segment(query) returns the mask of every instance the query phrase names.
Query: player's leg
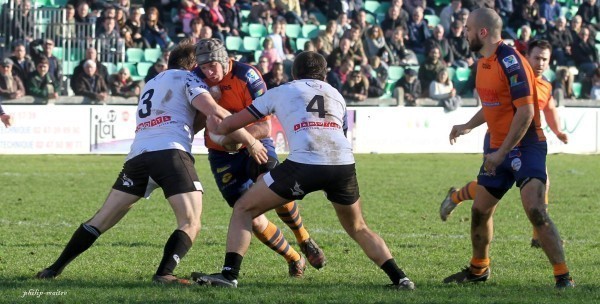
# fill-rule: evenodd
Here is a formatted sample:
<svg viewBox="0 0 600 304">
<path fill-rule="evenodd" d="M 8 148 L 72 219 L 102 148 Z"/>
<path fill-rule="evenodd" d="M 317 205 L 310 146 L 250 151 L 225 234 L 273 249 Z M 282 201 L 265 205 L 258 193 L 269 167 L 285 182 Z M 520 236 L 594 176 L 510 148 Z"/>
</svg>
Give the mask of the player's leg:
<svg viewBox="0 0 600 304">
<path fill-rule="evenodd" d="M 531 247 L 534 248 L 541 248 L 541 245 L 535 228 L 533 228 L 531 243 Z M 546 168 L 547 179 L 546 180 L 545 197 L 544 201 L 547 209 L 549 200 L 549 195 L 550 181 L 548 173 Z"/>
<path fill-rule="evenodd" d="M 140 197 L 135 195 L 112 189 L 110 192 L 103 205 L 91 219 L 85 223 L 81 224 L 74 233 L 61 254 L 53 264 L 41 271 L 37 273 L 36 277 L 43 279 L 50 279 L 59 275 L 69 263 L 82 253 L 92 246 L 101 233 L 105 232 L 121 220 L 133 205 Z"/>
<path fill-rule="evenodd" d="M 289 271 L 289 275 L 293 277 L 302 277 L 306 266 L 306 263 L 304 259 L 288 242 L 279 228 L 265 217 L 264 213 L 253 219 L 252 224 L 252 229 L 255 236 L 264 244 L 283 257 L 284 257 L 288 265 Z"/>
<path fill-rule="evenodd" d="M 385 242 L 380 236 L 368 228 L 364 220 L 362 213 L 360 199 L 354 203 L 349 205 L 345 204 L 333 203 L 337 216 L 342 226 L 351 238 L 355 240 L 369 258 L 387 274 L 392 282 L 392 286 L 401 289 L 414 289 L 414 284 L 409 280 L 404 272 L 398 267 Z"/>
<path fill-rule="evenodd" d="M 545 187 L 542 181 L 534 178 L 528 181 L 521 189 L 521 197 L 524 209 L 538 236 L 542 250 L 544 251 L 553 267 L 553 272 L 557 283 L 557 287 L 569 287 L 573 284 L 569 274 L 569 270 L 566 264 L 564 251 L 559 233 L 556 227 L 552 221 L 547 211 L 547 207 L 544 202 L 545 192 Z M 564 286 L 558 284 L 560 284 L 567 284 Z"/>
<path fill-rule="evenodd" d="M 200 229 L 200 221 L 202 209 L 202 193 L 203 189 L 195 170 L 192 156 L 184 151 L 176 150 L 167 150 L 155 153 L 155 157 L 152 161 L 151 176 L 162 189 L 175 215 L 177 223 L 177 229 L 171 234 L 164 247 L 162 259 L 153 278 L 154 283 L 175 283 L 190 284 L 187 280 L 179 279 L 173 275 L 174 270 L 190 249 Z"/>
<path fill-rule="evenodd" d="M 451 187 L 447 195 L 440 205 L 440 218 L 445 222 L 455 208 L 465 200 L 473 200 L 475 196 L 477 183 L 476 181 L 471 181 L 461 188 L 457 190 L 455 187 Z"/>
<path fill-rule="evenodd" d="M 297 204 L 294 200 L 283 206 L 276 208 L 275 210 L 280 219 L 291 229 L 295 236 L 298 244 L 300 245 L 301 250 L 308 259 L 309 263 L 314 267 L 319 269 L 326 265 L 326 260 L 323 252 L 315 241 L 310 237 L 309 233 L 305 227 Z M 268 156 L 268 160 L 266 164 L 258 164 L 252 157 L 247 157 L 247 170 L 249 178 L 256 181 L 260 175 L 270 171 L 278 165 L 279 161 L 273 144 L 271 139 L 260 140 L 267 149 Z"/>
<path fill-rule="evenodd" d="M 204 275 L 200 273 L 193 273 L 192 276 L 197 283 L 203 285 L 230 287 L 236 287 L 239 274 L 243 258 L 250 244 L 252 233 L 253 219 L 267 211 L 283 205 L 290 200 L 278 195 L 270 189 L 267 186 L 263 179 L 260 179 L 236 202 L 229 225 L 225 259 L 223 268 L 220 274 Z"/>
</svg>

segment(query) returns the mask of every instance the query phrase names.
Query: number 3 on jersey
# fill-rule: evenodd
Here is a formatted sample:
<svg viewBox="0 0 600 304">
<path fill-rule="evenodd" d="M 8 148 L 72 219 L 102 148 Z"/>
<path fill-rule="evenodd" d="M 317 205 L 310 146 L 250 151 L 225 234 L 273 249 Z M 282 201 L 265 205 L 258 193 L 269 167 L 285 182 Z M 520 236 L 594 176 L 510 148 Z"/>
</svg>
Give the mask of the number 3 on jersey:
<svg viewBox="0 0 600 304">
<path fill-rule="evenodd" d="M 324 97 L 321 95 L 315 95 L 308 104 L 306 108 L 307 113 L 308 112 L 314 112 L 318 113 L 319 118 L 324 118 L 327 113 L 325 110 L 324 101 Z"/>
<path fill-rule="evenodd" d="M 144 93 L 140 99 L 140 105 L 138 106 L 139 110 L 138 109 L 138 114 L 140 118 L 145 118 L 151 115 L 151 110 L 152 106 L 151 97 L 152 99 L 154 93 L 154 89 L 150 89 Z"/>
</svg>

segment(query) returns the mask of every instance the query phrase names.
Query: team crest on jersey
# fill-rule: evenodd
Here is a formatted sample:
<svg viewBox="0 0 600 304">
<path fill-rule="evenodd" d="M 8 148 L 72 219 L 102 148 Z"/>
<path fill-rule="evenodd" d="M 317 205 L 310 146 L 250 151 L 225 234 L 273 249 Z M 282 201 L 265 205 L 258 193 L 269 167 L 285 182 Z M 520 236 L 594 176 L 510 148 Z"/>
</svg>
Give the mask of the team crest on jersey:
<svg viewBox="0 0 600 304">
<path fill-rule="evenodd" d="M 509 78 L 510 80 L 510 86 L 512 87 L 517 86 L 524 83 L 523 81 L 519 82 L 518 79 L 518 73 L 517 75 L 513 75 Z"/>
<path fill-rule="evenodd" d="M 511 165 L 512 169 L 515 171 L 519 171 L 521 167 L 522 163 L 520 159 L 521 158 L 516 158 L 512 160 Z"/>
<path fill-rule="evenodd" d="M 508 68 L 515 65 L 518 65 L 518 62 L 515 56 L 514 55 L 510 55 L 502 59 L 503 65 L 504 63 L 505 68 Z"/>
<path fill-rule="evenodd" d="M 256 81 L 260 79 L 260 77 L 256 72 L 255 70 L 251 69 L 246 73 L 246 76 L 248 79 L 250 83 L 254 83 Z"/>
</svg>

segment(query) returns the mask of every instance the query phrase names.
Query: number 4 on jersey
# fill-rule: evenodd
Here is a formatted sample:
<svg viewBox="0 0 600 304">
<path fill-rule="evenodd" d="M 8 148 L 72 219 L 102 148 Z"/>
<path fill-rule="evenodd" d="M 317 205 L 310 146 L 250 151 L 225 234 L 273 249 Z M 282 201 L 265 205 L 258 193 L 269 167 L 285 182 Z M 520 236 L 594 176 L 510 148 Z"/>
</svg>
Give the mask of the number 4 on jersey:
<svg viewBox="0 0 600 304">
<path fill-rule="evenodd" d="M 320 118 L 324 118 L 327 113 L 325 110 L 324 103 L 324 97 L 321 95 L 315 95 L 308 104 L 306 108 L 307 113 L 308 112 L 314 112 L 318 113 L 319 117 Z"/>
</svg>

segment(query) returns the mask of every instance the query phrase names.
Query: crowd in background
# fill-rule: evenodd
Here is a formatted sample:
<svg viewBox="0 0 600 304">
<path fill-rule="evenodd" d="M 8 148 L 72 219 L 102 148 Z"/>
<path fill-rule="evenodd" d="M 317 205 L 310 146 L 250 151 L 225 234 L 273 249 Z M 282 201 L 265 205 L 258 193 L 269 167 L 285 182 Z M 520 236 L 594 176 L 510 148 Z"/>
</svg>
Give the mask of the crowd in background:
<svg viewBox="0 0 600 304">
<path fill-rule="evenodd" d="M 600 44 L 596 34 L 600 27 L 600 4 L 593 0 L 576 1 L 570 0 L 477 1 L 441 0 L 430 1 L 420 0 L 367 1 L 283 0 L 252 1 L 246 0 L 150 0 L 132 5 L 129 0 L 104 1 L 100 0 L 68 1 L 64 6 L 68 23 L 94 23 L 97 38 L 120 39 L 126 48 L 160 48 L 163 55 L 149 66 L 145 77 L 133 78 L 130 68 L 122 67 L 111 73 L 98 57 L 98 45 L 88 46 L 84 57 L 65 82 L 60 59 L 52 53 L 57 39 L 33 39 L 29 28 L 15 24 L 15 35 L 25 39 L 13 41 L 10 46 L 11 55 L 1 60 L 0 77 L 0 96 L 10 99 L 29 95 L 49 99 L 72 93 L 101 103 L 109 96 L 136 97 L 144 83 L 166 68 L 170 48 L 182 38 L 199 39 L 213 37 L 227 41 L 228 37 L 248 37 L 247 24 L 262 24 L 267 30 L 261 39 L 259 51 L 231 50 L 231 57 L 255 65 L 263 75 L 269 89 L 291 80 L 289 67 L 295 55 L 302 50 L 314 50 L 326 58 L 329 70 L 327 81 L 339 90 L 348 101 L 360 102 L 370 98 L 391 97 L 391 92 L 407 106 L 418 105 L 421 98 L 431 98 L 450 111 L 459 106 L 461 96 L 473 96 L 475 69 L 478 55 L 471 52 L 464 34 L 464 26 L 470 11 L 481 6 L 495 9 L 504 21 L 503 40 L 524 54 L 531 39 L 547 39 L 553 47 L 551 64 L 554 88 L 560 88 L 564 98 L 580 97 L 600 100 L 600 72 L 598 55 Z M 301 40 L 298 35 L 290 35 L 286 27 L 318 25 L 318 31 Z M 14 0 L 25 16 L 33 5 L 29 0 Z M 60 31 L 60 25 L 52 24 L 47 32 Z M 8 21 L 5 3 L 1 18 Z M 459 73 L 466 73 L 467 77 L 462 79 Z"/>
</svg>

